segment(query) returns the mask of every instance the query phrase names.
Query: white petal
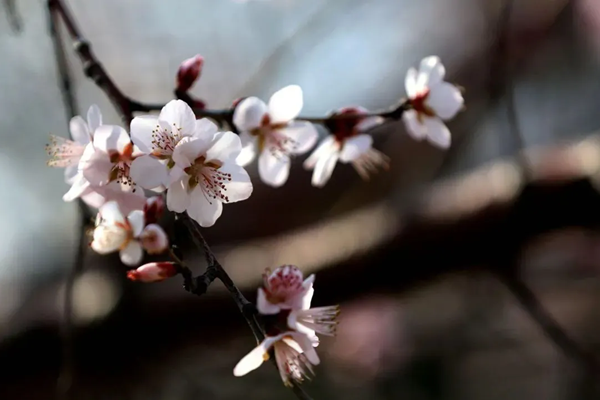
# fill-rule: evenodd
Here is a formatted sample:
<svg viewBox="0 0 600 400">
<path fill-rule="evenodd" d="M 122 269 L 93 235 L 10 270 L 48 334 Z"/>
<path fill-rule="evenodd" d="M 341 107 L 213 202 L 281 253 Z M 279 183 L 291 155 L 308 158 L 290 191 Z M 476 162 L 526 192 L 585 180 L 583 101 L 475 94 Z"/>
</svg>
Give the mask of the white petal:
<svg viewBox="0 0 600 400">
<path fill-rule="evenodd" d="M 332 174 L 339 157 L 339 152 L 335 151 L 326 156 L 321 157 L 317 162 L 314 169 L 311 182 L 313 186 L 318 187 L 323 187 L 327 183 L 330 178 Z"/>
<path fill-rule="evenodd" d="M 273 345 L 273 344 L 282 339 L 283 334 L 272 337 L 268 337 L 249 353 L 245 357 L 241 359 L 235 367 L 233 372 L 235 376 L 239 377 L 245 375 L 250 372 L 258 368 L 265 360 L 265 355 Z"/>
<path fill-rule="evenodd" d="M 103 185 L 108 183 L 110 178 L 110 173 L 114 165 L 110 160 L 109 156 L 106 152 L 94 149 L 93 145 L 89 144 L 85 149 L 80 161 L 79 165 L 84 177 L 93 185 Z"/>
<path fill-rule="evenodd" d="M 464 99 L 459 89 L 455 86 L 447 82 L 440 82 L 440 83 L 432 87 L 431 88 L 428 96 L 426 102 L 440 118 L 446 120 L 453 118 L 458 112 L 464 104 Z"/>
<path fill-rule="evenodd" d="M 114 125 L 102 125 L 94 133 L 93 143 L 95 148 L 104 152 L 117 151 L 121 154 L 126 146 L 132 143 L 126 131 L 122 127 Z"/>
<path fill-rule="evenodd" d="M 240 137 L 242 149 L 240 153 L 236 159 L 236 162 L 241 166 L 245 166 L 252 162 L 256 156 L 257 150 L 257 137 L 251 135 L 246 131 L 240 133 L 239 137 Z"/>
<path fill-rule="evenodd" d="M 345 140 L 340 153 L 340 160 L 345 163 L 353 161 L 358 158 L 372 147 L 373 140 L 372 136 L 365 134 L 361 134 L 354 137 L 349 138 Z"/>
<path fill-rule="evenodd" d="M 314 289 L 313 284 L 315 275 L 313 274 L 310 276 L 304 281 L 303 286 L 304 287 L 306 288 L 306 292 L 302 295 L 301 300 L 301 306 L 300 304 L 301 309 L 306 310 L 310 308 L 312 300 L 314 293 Z"/>
<path fill-rule="evenodd" d="M 79 170 L 77 165 L 70 165 L 65 168 L 65 173 L 64 171 L 65 178 L 65 182 L 70 185 L 71 185 L 77 180 L 79 176 L 82 176 L 82 174 Z"/>
<path fill-rule="evenodd" d="M 374 128 L 379 125 L 380 125 L 386 120 L 382 117 L 377 116 L 373 116 L 371 117 L 367 117 L 365 118 L 356 125 L 356 129 L 360 132 L 365 132 Z"/>
<path fill-rule="evenodd" d="M 267 111 L 267 106 L 263 101 L 256 97 L 248 97 L 240 102 L 235 108 L 233 118 L 233 123 L 239 131 L 249 131 L 260 126 L 263 118 Z"/>
<path fill-rule="evenodd" d="M 168 237 L 160 225 L 156 224 L 150 224 L 144 228 L 142 234 L 140 235 L 141 243 L 144 249 L 150 254 L 159 254 L 163 252 L 168 248 L 169 242 Z"/>
<path fill-rule="evenodd" d="M 159 186 L 168 184 L 168 171 L 166 165 L 159 160 L 151 156 L 146 155 L 135 159 L 131 164 L 130 169 L 130 176 L 137 184 L 144 188 L 149 189 L 155 188 Z"/>
<path fill-rule="evenodd" d="M 144 190 L 136 190 L 135 192 L 129 191 L 124 191 L 119 183 L 113 181 L 106 185 L 99 187 L 93 186 L 91 189 L 103 196 L 108 201 L 116 201 L 119 205 L 120 210 L 123 215 L 128 215 L 131 211 L 143 209 L 145 202 Z"/>
<path fill-rule="evenodd" d="M 140 243 L 136 240 L 131 240 L 125 249 L 120 251 L 120 258 L 123 264 L 130 266 L 136 266 L 140 264 L 142 260 L 143 256 L 143 249 Z"/>
<path fill-rule="evenodd" d="M 447 149 L 450 145 L 451 141 L 451 136 L 449 130 L 443 122 L 437 118 L 426 117 L 424 121 L 427 131 L 427 137 L 430 142 L 435 145 L 443 149 Z"/>
<path fill-rule="evenodd" d="M 83 119 L 83 118 L 79 116 L 75 116 L 70 120 L 69 127 L 71 136 L 74 141 L 78 143 L 83 145 L 87 145 L 91 140 L 91 135 L 87 123 Z"/>
<path fill-rule="evenodd" d="M 105 197 L 101 195 L 101 194 L 90 188 L 80 196 L 82 201 L 86 203 L 89 206 L 96 209 L 100 208 L 106 201 Z"/>
<path fill-rule="evenodd" d="M 142 232 L 144 228 L 145 224 L 144 212 L 141 210 L 135 210 L 128 214 L 127 219 L 132 229 L 134 237 L 137 238 Z"/>
<path fill-rule="evenodd" d="M 213 139 L 213 137 L 218 131 L 218 126 L 214 122 L 207 118 L 203 118 L 195 121 L 195 131 L 193 136 L 209 141 Z"/>
<path fill-rule="evenodd" d="M 88 190 L 90 186 L 89 182 L 82 174 L 78 174 L 77 178 L 73 182 L 70 189 L 63 196 L 63 201 L 68 202 L 72 201 L 84 194 Z"/>
<path fill-rule="evenodd" d="M 414 68 L 409 68 L 406 75 L 405 80 L 405 89 L 408 97 L 413 98 L 423 89 L 419 86 L 417 81 L 418 77 L 418 71 Z"/>
<path fill-rule="evenodd" d="M 158 119 L 167 122 L 171 128 L 174 134 L 179 133 L 180 136 L 190 136 L 194 134 L 196 129 L 196 119 L 193 111 L 188 104 L 181 100 L 171 100 L 163 107 L 159 115 Z"/>
<path fill-rule="evenodd" d="M 241 151 L 242 147 L 240 139 L 237 135 L 232 132 L 219 132 L 214 136 L 211 147 L 206 151 L 206 158 L 208 161 L 213 160 L 225 161 L 231 159 L 234 161 Z"/>
<path fill-rule="evenodd" d="M 276 156 L 267 150 L 260 153 L 258 166 L 259 174 L 263 182 L 273 187 L 281 187 L 287 180 L 289 175 L 290 165 L 290 158 L 284 155 Z"/>
<path fill-rule="evenodd" d="M 130 127 L 131 140 L 144 154 L 148 154 L 152 152 L 154 146 L 152 142 L 155 139 L 153 138 L 154 130 L 159 126 L 159 122 L 156 116 L 150 115 L 136 116 L 131 122 Z M 166 122 L 163 127 L 166 129 Z"/>
<path fill-rule="evenodd" d="M 403 113 L 402 118 L 406 128 L 407 132 L 413 139 L 418 140 L 423 140 L 426 136 L 426 129 L 424 125 L 419 121 L 418 117 L 418 113 L 414 110 L 408 110 Z"/>
<path fill-rule="evenodd" d="M 103 205 L 99 210 L 101 216 L 105 223 L 110 225 L 119 224 L 124 224 L 125 218 L 120 210 L 119 205 L 117 201 L 109 201 Z"/>
<path fill-rule="evenodd" d="M 190 193 L 190 203 L 187 209 L 188 216 L 197 221 L 200 226 L 205 227 L 211 227 L 222 214 L 223 205 L 221 201 L 214 199 L 208 197 L 199 185 Z"/>
<path fill-rule="evenodd" d="M 302 333 L 296 332 L 290 332 L 287 334 L 291 336 L 298 344 L 301 348 L 304 354 L 310 362 L 314 365 L 318 365 L 320 362 L 320 360 L 315 350 L 314 351 L 313 343 L 311 339 L 308 335 Z"/>
<path fill-rule="evenodd" d="M 440 58 L 436 56 L 429 56 L 421 60 L 419 68 L 418 83 L 417 83 L 419 87 L 432 87 L 442 81 L 445 75 L 445 68 L 441 62 Z"/>
<path fill-rule="evenodd" d="M 248 199 L 252 193 L 253 187 L 249 176 L 245 169 L 237 164 L 236 164 L 234 160 L 229 160 L 218 170 L 224 173 L 229 173 L 231 176 L 231 181 L 225 183 L 225 194 L 228 198 L 227 203 L 232 203 Z"/>
<path fill-rule="evenodd" d="M 90 133 L 93 137 L 95 130 L 103 124 L 102 114 L 98 106 L 94 104 L 88 109 L 87 116 L 87 123 L 90 130 Z"/>
<path fill-rule="evenodd" d="M 167 208 L 171 211 L 180 213 L 185 211 L 190 204 L 190 197 L 188 193 L 188 179 L 181 179 L 183 180 L 176 181 L 169 186 L 167 194 Z"/>
<path fill-rule="evenodd" d="M 287 320 L 287 324 L 289 328 L 299 332 L 309 337 L 313 337 L 316 335 L 316 331 L 305 326 L 300 323 L 298 323 L 297 318 L 298 310 L 292 310 L 288 315 Z M 303 353 L 302 347 L 298 351 Z"/>
<path fill-rule="evenodd" d="M 257 302 L 256 306 L 259 313 L 265 315 L 271 315 L 279 313 L 281 309 L 278 305 L 270 303 L 266 298 L 266 293 L 262 288 L 258 288 Z"/>
<path fill-rule="evenodd" d="M 313 148 L 318 138 L 318 131 L 312 123 L 301 121 L 294 121 L 280 131 L 293 140 L 293 147 L 291 150 L 291 154 L 302 154 Z"/>
<path fill-rule="evenodd" d="M 274 93 L 269 100 L 268 110 L 272 123 L 285 122 L 291 121 L 298 116 L 303 106 L 303 95 L 301 87 L 297 85 L 289 85 Z"/>
<path fill-rule="evenodd" d="M 205 138 L 191 137 L 185 137 L 180 140 L 175 149 L 172 156 L 174 162 L 181 168 L 186 168 L 192 164 L 199 157 L 205 154 L 211 143 L 212 142 L 204 139 Z"/>
<path fill-rule="evenodd" d="M 318 161 L 321 157 L 330 157 L 331 153 L 335 152 L 339 150 L 339 145 L 336 140 L 334 135 L 329 135 L 323 139 L 319 145 L 303 163 L 303 167 L 308 170 L 313 169 Z"/>
<path fill-rule="evenodd" d="M 180 167 L 176 165 L 175 164 L 168 172 L 168 178 L 167 187 L 175 182 L 179 181 L 183 179 L 188 179 L 189 177 L 185 171 Z"/>
<path fill-rule="evenodd" d="M 91 244 L 91 248 L 99 254 L 106 254 L 117 251 L 125 242 L 127 239 L 127 231 L 121 227 L 114 225 L 100 225 L 94 229 L 94 238 Z"/>
</svg>

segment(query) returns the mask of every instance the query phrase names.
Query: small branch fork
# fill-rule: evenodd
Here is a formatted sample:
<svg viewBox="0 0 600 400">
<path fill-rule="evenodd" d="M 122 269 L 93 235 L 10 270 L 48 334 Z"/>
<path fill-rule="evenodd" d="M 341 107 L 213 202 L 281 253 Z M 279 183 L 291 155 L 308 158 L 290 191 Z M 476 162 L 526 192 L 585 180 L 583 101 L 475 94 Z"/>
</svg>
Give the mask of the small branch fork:
<svg viewBox="0 0 600 400">
<path fill-rule="evenodd" d="M 94 54 L 89 43 L 84 39 L 71 13 L 62 0 L 47 0 L 48 9 L 50 14 L 51 30 L 56 49 L 61 77 L 61 87 L 67 108 L 71 111 L 75 110 L 66 63 L 57 25 L 58 17 L 62 20 L 71 39 L 74 43 L 74 48 L 83 65 L 86 76 L 93 80 L 106 94 L 124 122 L 128 125 L 136 112 L 146 112 L 159 111 L 165 104 L 145 104 L 126 96 L 115 84 Z M 171 255 L 179 264 L 180 272 L 184 279 L 184 287 L 186 291 L 199 296 L 205 294 L 210 284 L 218 278 L 226 287 L 252 331 L 257 341 L 264 339 L 264 333 L 257 319 L 257 310 L 242 294 L 218 261 L 202 235 L 197 223 L 184 214 L 178 214 L 177 218 L 184 224 L 191 235 L 197 247 L 204 251 L 208 266 L 204 273 L 195 277 L 192 272 L 172 250 Z M 599 370 L 597 361 L 589 354 L 580 348 L 548 313 L 526 284 L 514 274 L 499 276 L 545 333 L 565 354 L 582 363 L 594 374 Z M 235 132 L 233 121 L 234 108 L 219 110 L 212 110 L 197 106 L 202 103 L 195 100 L 189 93 L 176 90 L 174 96 L 190 104 L 198 118 L 206 117 L 230 126 Z M 406 100 L 388 110 L 370 114 L 367 116 L 378 116 L 396 121 L 411 106 Z M 334 119 L 354 118 L 350 113 L 325 117 L 299 117 L 296 119 L 318 124 L 326 125 Z M 516 117 L 514 113 L 514 105 L 511 100 L 509 104 L 510 121 L 521 144 L 522 138 L 516 125 Z M 501 17 L 501 26 L 507 27 L 512 1 L 508 0 Z M 298 398 L 311 400 L 309 396 L 295 383 L 291 388 Z M 498 51 L 505 51 L 505 42 L 500 42 Z"/>
</svg>

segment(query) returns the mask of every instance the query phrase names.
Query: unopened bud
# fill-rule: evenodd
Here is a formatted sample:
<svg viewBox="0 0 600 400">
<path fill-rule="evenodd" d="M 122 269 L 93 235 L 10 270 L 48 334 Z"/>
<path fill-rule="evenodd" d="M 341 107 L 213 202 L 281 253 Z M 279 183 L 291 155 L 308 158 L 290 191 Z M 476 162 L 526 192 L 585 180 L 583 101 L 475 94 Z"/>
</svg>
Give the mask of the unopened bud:
<svg viewBox="0 0 600 400">
<path fill-rule="evenodd" d="M 203 56 L 197 55 L 193 57 L 185 60 L 180 64 L 177 75 L 177 90 L 184 92 L 188 91 L 194 84 L 201 74 L 202 69 L 204 61 Z"/>
<path fill-rule="evenodd" d="M 164 252 L 168 247 L 169 243 L 168 236 L 160 226 L 156 224 L 151 224 L 146 226 L 140 236 L 140 240 L 143 248 L 150 254 L 159 254 Z"/>
<path fill-rule="evenodd" d="M 160 219 L 163 213 L 165 205 L 162 196 L 154 196 L 147 199 L 144 205 L 144 215 L 146 224 L 152 224 L 157 223 Z"/>
<path fill-rule="evenodd" d="M 129 280 L 148 283 L 155 282 L 159 282 L 174 276 L 177 275 L 178 271 L 177 264 L 173 262 L 154 262 L 145 264 L 134 270 L 127 271 L 127 276 Z"/>
</svg>

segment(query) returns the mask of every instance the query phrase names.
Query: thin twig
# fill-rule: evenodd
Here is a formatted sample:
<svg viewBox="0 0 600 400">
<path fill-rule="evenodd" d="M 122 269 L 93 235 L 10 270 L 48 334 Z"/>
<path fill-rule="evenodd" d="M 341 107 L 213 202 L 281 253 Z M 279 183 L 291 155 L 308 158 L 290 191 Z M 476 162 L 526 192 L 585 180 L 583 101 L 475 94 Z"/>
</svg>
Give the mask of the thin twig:
<svg viewBox="0 0 600 400">
<path fill-rule="evenodd" d="M 208 265 L 205 273 L 194 279 L 204 282 L 208 280 L 217 278 L 222 282 L 229 292 L 256 338 L 257 342 L 264 340 L 265 335 L 261 327 L 256 318 L 257 312 L 253 304 L 247 300 L 218 261 L 202 234 L 196 221 L 190 218 L 186 213 L 178 214 L 178 218 L 183 221 L 191 235 L 197 247 L 203 250 Z M 289 387 L 296 396 L 302 400 L 311 400 L 311 398 L 302 388 L 298 383 L 292 380 Z M 276 360 L 271 356 L 272 364 L 277 368 Z M 207 285 L 202 293 L 191 292 L 198 295 L 205 293 Z M 204 277 L 209 273 L 209 278 Z"/>
<path fill-rule="evenodd" d="M 582 349 L 575 340 L 571 338 L 555 319 L 545 309 L 534 293 L 522 279 L 508 274 L 499 274 L 500 278 L 519 301 L 524 308 L 542 329 L 548 338 L 551 339 L 564 354 L 583 364 L 594 376 L 600 371 L 599 364 L 592 354 Z"/>
</svg>

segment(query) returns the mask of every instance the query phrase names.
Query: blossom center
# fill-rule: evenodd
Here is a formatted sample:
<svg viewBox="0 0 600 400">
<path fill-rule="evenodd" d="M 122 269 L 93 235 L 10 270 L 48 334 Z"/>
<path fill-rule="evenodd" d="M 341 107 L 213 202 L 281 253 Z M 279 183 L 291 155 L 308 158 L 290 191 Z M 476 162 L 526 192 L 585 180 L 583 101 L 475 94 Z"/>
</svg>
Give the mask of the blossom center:
<svg viewBox="0 0 600 400">
<path fill-rule="evenodd" d="M 286 155 L 290 152 L 290 148 L 294 146 L 295 142 L 284 134 L 279 131 L 289 125 L 286 123 L 272 123 L 270 116 L 267 112 L 262 118 L 260 126 L 251 130 L 250 134 L 258 138 L 258 149 L 260 153 L 266 148 L 276 156 L 282 155 Z"/>
<path fill-rule="evenodd" d="M 357 126 L 364 117 L 356 110 L 352 108 L 337 112 L 326 121 L 326 126 L 333 134 L 337 142 L 341 144 L 348 138 L 358 135 Z"/>
<path fill-rule="evenodd" d="M 430 106 L 426 104 L 426 102 L 430 93 L 430 88 L 426 88 L 418 93 L 415 97 L 410 100 L 411 107 L 417 112 L 417 117 L 422 124 L 423 116 L 433 117 L 436 115 L 434 111 Z"/>
<path fill-rule="evenodd" d="M 215 200 L 223 202 L 229 202 L 229 198 L 226 193 L 227 191 L 227 183 L 232 181 L 232 177 L 230 173 L 226 173 L 220 170 L 223 164 L 217 160 L 206 161 L 205 156 L 200 156 L 195 160 L 193 164 L 183 170 L 189 175 L 188 186 L 190 191 L 199 186 L 210 204 Z"/>
<path fill-rule="evenodd" d="M 130 175 L 130 169 L 131 163 L 136 157 L 133 156 L 133 147 L 132 143 L 128 143 L 124 148 L 122 152 L 115 151 L 109 152 L 110 161 L 114 164 L 110 172 L 109 177 L 109 182 L 115 181 L 124 186 L 128 186 L 132 188 L 135 193 L 135 185 Z"/>
<path fill-rule="evenodd" d="M 170 159 L 171 156 L 177 143 L 181 138 L 181 129 L 174 122 L 172 128 L 162 127 L 158 123 L 152 131 L 151 139 L 152 149 L 152 155 L 160 159 Z"/>
</svg>

